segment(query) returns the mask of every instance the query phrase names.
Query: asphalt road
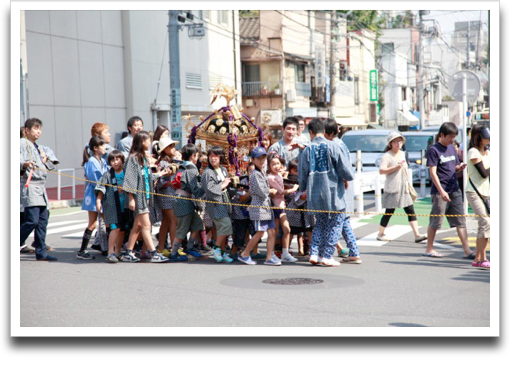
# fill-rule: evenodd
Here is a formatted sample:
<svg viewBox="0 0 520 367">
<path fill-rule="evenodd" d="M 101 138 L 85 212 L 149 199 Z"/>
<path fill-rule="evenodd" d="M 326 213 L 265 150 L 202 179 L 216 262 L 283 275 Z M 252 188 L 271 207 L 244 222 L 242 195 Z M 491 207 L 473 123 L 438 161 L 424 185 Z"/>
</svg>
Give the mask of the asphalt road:
<svg viewBox="0 0 520 367">
<path fill-rule="evenodd" d="M 426 245 L 413 243 L 413 234 L 400 225 L 393 226 L 403 230 L 398 238 L 381 246 L 369 240 L 379 226 L 375 224 L 352 219 L 363 263 L 359 265 L 345 264 L 335 268 L 312 266 L 302 257 L 298 263 L 272 267 L 262 265 L 250 266 L 240 263 L 218 264 L 211 257 L 194 262 L 154 264 L 148 262 L 107 264 L 99 252 L 91 251 L 98 256 L 92 261 L 77 260 L 75 255 L 81 241 L 80 237 L 86 225 L 87 214 L 74 208 L 67 211 L 52 211 L 47 242 L 55 249 L 50 253 L 58 258 L 58 262 L 36 262 L 33 254 L 20 254 L 20 327 L 120 327 L 124 326 L 153 327 L 220 327 L 224 326 L 273 327 L 484 327 L 490 326 L 490 271 L 472 268 L 470 260 L 465 260 L 460 246 L 442 244 L 442 237 L 456 237 L 455 230 L 445 229 L 438 237 L 444 259 L 434 259 L 421 256 Z M 297 250 L 294 241 L 291 250 Z M 310 283 L 295 285 L 294 282 Z"/>
</svg>

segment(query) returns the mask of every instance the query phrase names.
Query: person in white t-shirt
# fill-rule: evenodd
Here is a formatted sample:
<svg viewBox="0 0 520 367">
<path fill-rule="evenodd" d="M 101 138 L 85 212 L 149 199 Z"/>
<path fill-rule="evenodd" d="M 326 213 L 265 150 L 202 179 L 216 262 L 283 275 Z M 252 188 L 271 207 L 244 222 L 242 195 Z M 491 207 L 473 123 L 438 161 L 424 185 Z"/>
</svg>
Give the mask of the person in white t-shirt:
<svg viewBox="0 0 520 367">
<path fill-rule="evenodd" d="M 297 120 L 298 120 L 299 126 L 297 133 L 297 138 L 302 142 L 307 144 L 310 143 L 309 139 L 304 135 L 302 134 L 305 128 L 305 119 L 303 116 L 299 115 L 294 115 L 296 116 L 292 116 Z"/>
<path fill-rule="evenodd" d="M 485 203 L 490 197 L 490 155 L 487 147 L 490 143 L 490 133 L 486 126 L 480 124 L 473 127 L 471 133 L 471 138 L 467 155 L 468 159 L 468 181 L 466 187 L 466 193 L 468 201 L 475 214 L 480 215 L 489 215 L 489 203 Z M 479 222 L 476 245 L 477 247 L 475 261 L 471 264 L 475 267 L 484 268 L 490 268 L 490 263 L 486 255 L 486 250 L 490 236 L 490 216 L 485 217 L 479 217 L 478 224 Z"/>
</svg>

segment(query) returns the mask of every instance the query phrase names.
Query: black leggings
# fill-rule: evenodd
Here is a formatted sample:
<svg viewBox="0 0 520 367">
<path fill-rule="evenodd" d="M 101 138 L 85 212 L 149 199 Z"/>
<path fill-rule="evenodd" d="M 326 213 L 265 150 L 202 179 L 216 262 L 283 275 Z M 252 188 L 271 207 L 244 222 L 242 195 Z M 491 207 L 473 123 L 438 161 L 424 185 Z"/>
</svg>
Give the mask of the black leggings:
<svg viewBox="0 0 520 367">
<path fill-rule="evenodd" d="M 409 222 L 413 221 L 417 221 L 417 216 L 416 218 L 414 208 L 413 204 L 409 206 L 404 208 L 404 211 L 408 214 L 409 214 L 408 218 Z M 391 217 L 391 215 L 383 215 L 381 221 L 380 225 L 383 227 L 387 227 Z M 391 209 L 386 209 L 385 213 L 389 214 L 393 214 L 395 212 L 395 208 Z"/>
</svg>

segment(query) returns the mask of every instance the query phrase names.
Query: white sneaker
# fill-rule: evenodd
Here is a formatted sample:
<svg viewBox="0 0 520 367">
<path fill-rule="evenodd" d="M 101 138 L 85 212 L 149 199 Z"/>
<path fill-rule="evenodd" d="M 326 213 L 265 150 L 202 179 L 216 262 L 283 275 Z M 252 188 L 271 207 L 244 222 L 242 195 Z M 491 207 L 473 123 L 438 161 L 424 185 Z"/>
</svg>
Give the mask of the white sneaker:
<svg viewBox="0 0 520 367">
<path fill-rule="evenodd" d="M 321 258 L 319 259 L 319 263 L 321 266 L 332 267 L 336 267 L 340 265 L 340 263 L 332 258 L 331 259 L 327 259 Z"/>
<path fill-rule="evenodd" d="M 292 262 L 290 263 L 296 262 L 299 260 L 295 258 L 289 253 L 286 254 L 282 254 L 281 261 L 284 262 Z"/>
<path fill-rule="evenodd" d="M 319 263 L 319 259 L 318 255 L 311 255 L 309 259 L 309 262 L 313 265 L 317 265 Z"/>
<path fill-rule="evenodd" d="M 151 257 L 151 262 L 154 263 L 162 263 L 170 261 L 168 260 L 170 259 L 166 257 L 160 253 L 156 253 L 155 255 Z"/>
<path fill-rule="evenodd" d="M 281 262 L 281 260 L 276 256 L 274 250 L 271 257 L 271 259 L 276 262 Z"/>
</svg>

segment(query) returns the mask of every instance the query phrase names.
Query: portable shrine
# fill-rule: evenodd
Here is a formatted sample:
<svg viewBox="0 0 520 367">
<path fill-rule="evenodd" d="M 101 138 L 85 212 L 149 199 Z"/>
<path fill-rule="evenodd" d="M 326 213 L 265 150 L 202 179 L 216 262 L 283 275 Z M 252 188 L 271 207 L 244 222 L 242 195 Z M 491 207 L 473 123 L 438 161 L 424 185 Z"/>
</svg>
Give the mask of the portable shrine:
<svg viewBox="0 0 520 367">
<path fill-rule="evenodd" d="M 243 109 L 239 109 L 235 106 L 230 106 L 230 102 L 235 98 L 235 92 L 234 88 L 222 84 L 218 84 L 211 94 L 211 105 L 215 102 L 217 98 L 222 97 L 226 99 L 227 104 L 206 117 L 200 116 L 201 122 L 196 126 L 192 127 L 187 124 L 187 129 L 191 127 L 191 133 L 188 142 L 195 144 L 197 140 L 204 140 L 206 152 L 213 146 L 221 146 L 227 153 L 224 162 L 220 162 L 232 176 L 239 176 L 247 173 L 247 167 L 250 151 L 261 143 L 263 139 L 263 130 L 254 124 L 254 118 L 250 118 L 243 113 Z M 202 169 L 206 168 L 208 163 L 207 158 L 201 159 Z"/>
</svg>

